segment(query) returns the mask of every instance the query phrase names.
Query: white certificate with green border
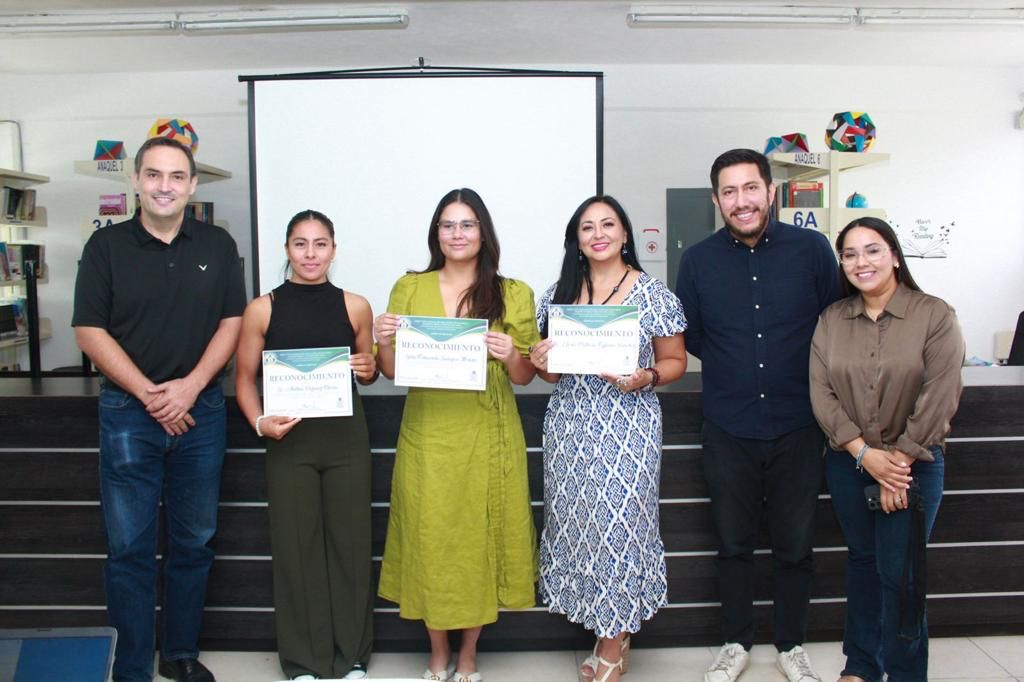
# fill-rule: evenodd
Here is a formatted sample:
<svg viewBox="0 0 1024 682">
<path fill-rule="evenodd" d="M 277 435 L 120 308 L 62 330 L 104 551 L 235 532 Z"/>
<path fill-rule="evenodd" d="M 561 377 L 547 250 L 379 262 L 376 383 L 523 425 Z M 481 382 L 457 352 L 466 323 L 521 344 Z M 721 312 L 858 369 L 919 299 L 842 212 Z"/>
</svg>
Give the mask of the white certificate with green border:
<svg viewBox="0 0 1024 682">
<path fill-rule="evenodd" d="M 583 374 L 597 374 L 606 373 L 629 375 L 637 369 L 639 349 L 639 318 L 638 307 L 634 305 L 550 305 L 548 313 L 548 338 L 554 342 L 547 357 L 547 371 L 554 373 Z"/>
<path fill-rule="evenodd" d="M 399 327 L 396 334 L 394 383 L 399 386 L 483 391 L 486 386 L 487 351 L 484 336 L 488 329 L 488 322 L 482 319 L 415 316 L 400 316 Z"/>
<path fill-rule="evenodd" d="M 352 376 L 349 347 L 312 348 L 263 351 L 262 356 L 264 414 L 308 418 L 352 415 Z"/>
</svg>

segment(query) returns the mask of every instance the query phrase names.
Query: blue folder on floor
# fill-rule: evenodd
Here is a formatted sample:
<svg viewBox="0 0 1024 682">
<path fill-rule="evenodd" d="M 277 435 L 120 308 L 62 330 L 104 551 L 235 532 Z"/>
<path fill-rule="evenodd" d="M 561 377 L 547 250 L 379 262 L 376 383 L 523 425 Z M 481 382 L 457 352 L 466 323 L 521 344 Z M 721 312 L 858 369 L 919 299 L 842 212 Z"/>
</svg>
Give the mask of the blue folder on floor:
<svg viewBox="0 0 1024 682">
<path fill-rule="evenodd" d="M 110 680 L 116 640 L 116 631 L 109 627 L 86 627 L 82 628 L 47 628 L 6 630 L 0 629 L 0 682 L 35 682 L 46 681 L 77 682 L 106 682 Z"/>
</svg>

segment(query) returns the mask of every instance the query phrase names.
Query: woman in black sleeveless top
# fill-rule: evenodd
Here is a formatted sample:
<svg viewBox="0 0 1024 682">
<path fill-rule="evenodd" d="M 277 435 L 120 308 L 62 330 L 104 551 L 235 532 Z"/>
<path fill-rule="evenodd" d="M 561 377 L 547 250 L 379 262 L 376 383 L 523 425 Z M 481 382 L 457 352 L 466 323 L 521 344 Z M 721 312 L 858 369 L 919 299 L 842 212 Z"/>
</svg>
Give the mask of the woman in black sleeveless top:
<svg viewBox="0 0 1024 682">
<path fill-rule="evenodd" d="M 259 435 L 267 438 L 266 472 L 272 549 L 276 630 L 282 671 L 291 678 L 364 678 L 372 643 L 373 594 L 370 535 L 370 453 L 366 423 L 359 395 L 353 387 L 353 416 L 308 419 L 264 415 L 256 381 L 263 350 L 349 346 L 353 375 L 360 384 L 371 384 L 378 375 L 372 351 L 372 313 L 367 299 L 335 287 L 326 277 L 335 253 L 333 223 L 321 213 L 309 210 L 297 214 L 288 224 L 285 244 L 291 273 L 289 279 L 271 293 L 254 299 L 245 310 L 237 355 L 236 391 L 239 408 Z"/>
</svg>

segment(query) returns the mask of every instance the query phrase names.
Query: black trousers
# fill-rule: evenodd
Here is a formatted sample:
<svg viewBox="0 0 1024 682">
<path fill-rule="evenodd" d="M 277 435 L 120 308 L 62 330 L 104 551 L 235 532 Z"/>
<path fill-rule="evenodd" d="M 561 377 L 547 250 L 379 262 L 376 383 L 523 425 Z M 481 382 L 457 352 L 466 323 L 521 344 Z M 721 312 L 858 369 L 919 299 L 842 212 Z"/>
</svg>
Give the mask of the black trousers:
<svg viewBox="0 0 1024 682">
<path fill-rule="evenodd" d="M 815 512 L 818 494 L 822 490 L 824 437 L 816 424 L 770 440 L 736 438 L 705 419 L 702 432 L 704 472 L 710 494 L 712 511 L 719 544 L 717 563 L 722 611 L 722 633 L 725 643 L 739 643 L 749 650 L 754 640 L 753 605 L 753 555 L 763 514 L 766 518 L 773 558 L 774 582 L 774 644 L 779 651 L 786 651 L 804 642 L 812 580 L 812 554 Z"/>
</svg>

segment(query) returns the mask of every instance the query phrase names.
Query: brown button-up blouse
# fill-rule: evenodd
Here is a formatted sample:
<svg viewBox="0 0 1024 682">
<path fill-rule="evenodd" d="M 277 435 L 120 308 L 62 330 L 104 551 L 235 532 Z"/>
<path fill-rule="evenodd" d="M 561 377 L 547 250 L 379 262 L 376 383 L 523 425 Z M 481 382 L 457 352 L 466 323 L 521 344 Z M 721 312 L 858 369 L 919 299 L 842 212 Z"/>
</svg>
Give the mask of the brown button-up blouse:
<svg viewBox="0 0 1024 682">
<path fill-rule="evenodd" d="M 810 393 L 813 412 L 833 447 L 838 448 L 861 435 L 871 447 L 898 450 L 918 459 L 932 461 L 930 446 L 943 446 L 962 391 L 961 368 L 966 349 L 954 311 L 944 300 L 906 288 L 901 283 L 876 321 L 867 316 L 861 296 L 850 296 L 835 303 L 821 313 L 813 339 L 810 360 Z"/>
</svg>

